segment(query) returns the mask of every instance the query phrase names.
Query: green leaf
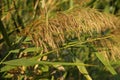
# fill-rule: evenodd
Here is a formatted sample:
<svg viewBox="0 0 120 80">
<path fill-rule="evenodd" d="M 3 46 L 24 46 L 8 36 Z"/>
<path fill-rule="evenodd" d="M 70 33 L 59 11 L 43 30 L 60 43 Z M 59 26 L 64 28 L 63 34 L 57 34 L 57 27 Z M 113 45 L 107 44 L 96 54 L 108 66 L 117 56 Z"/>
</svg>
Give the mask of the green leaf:
<svg viewBox="0 0 120 80">
<path fill-rule="evenodd" d="M 5 64 L 13 66 L 31 66 L 37 64 L 37 61 L 24 58 L 20 58 L 22 59 L 17 59 L 4 62 L 2 63 Z"/>
<path fill-rule="evenodd" d="M 77 67 L 81 73 L 85 76 L 87 80 L 92 80 L 92 79 L 89 74 L 85 66 L 77 66 Z M 74 62 L 76 63 L 85 64 L 77 58 L 76 59 Z"/>
<path fill-rule="evenodd" d="M 8 71 L 14 68 L 17 68 L 14 66 L 7 65 L 7 66 L 2 67 L 0 71 L 1 72 Z"/>
<path fill-rule="evenodd" d="M 20 58 L 22 59 L 17 59 L 3 62 L 3 64 L 5 64 L 13 66 L 31 66 L 37 64 L 51 65 L 60 65 L 73 66 L 93 66 L 95 65 L 91 65 L 82 63 L 77 63 L 63 62 L 55 62 L 41 61 L 37 61 L 37 59 L 33 58 L 28 59 L 24 58 Z"/>
<path fill-rule="evenodd" d="M 104 54 L 100 53 L 102 54 L 98 53 L 96 53 L 96 55 L 98 58 L 105 66 L 110 72 L 112 75 L 117 75 L 117 73 L 111 65 L 109 61 L 109 60 L 104 57 Z"/>
</svg>

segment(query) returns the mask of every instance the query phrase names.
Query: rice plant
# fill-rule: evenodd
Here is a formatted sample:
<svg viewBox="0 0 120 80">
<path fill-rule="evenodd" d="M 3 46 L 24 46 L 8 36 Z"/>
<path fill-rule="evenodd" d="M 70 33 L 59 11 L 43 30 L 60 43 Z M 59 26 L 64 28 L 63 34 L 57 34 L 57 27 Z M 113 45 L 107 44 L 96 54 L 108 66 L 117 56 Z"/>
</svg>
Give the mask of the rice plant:
<svg viewBox="0 0 120 80">
<path fill-rule="evenodd" d="M 87 0 L 84 2 L 75 0 L 30 0 L 32 1 L 26 0 L 7 0 L 3 1 L 1 0 L 0 11 L 3 14 L 0 14 L 1 18 L 0 25 L 0 55 L 0 78 L 5 80 L 9 79 L 14 80 L 53 80 L 107 80 L 120 80 L 119 74 L 120 74 L 119 68 L 120 64 L 119 62 L 120 56 L 120 41 L 119 43 L 120 35 L 120 19 L 114 15 L 109 13 L 101 12 L 97 9 L 89 8 L 84 6 L 93 6 L 97 0 L 91 0 L 91 3 Z"/>
</svg>

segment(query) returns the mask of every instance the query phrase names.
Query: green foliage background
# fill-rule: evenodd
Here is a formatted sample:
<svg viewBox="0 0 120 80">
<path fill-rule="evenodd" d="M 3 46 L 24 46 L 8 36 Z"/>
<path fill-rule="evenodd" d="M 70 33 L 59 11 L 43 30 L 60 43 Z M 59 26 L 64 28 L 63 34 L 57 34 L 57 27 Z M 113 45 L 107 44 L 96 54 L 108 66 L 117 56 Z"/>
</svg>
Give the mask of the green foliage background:
<svg viewBox="0 0 120 80">
<path fill-rule="evenodd" d="M 120 12 L 120 0 L 62 0 L 0 0 L 0 79 L 5 80 L 63 80 L 120 80 L 120 67 L 119 69 L 120 63 L 120 41 L 119 43 L 120 37 L 120 18 L 119 20 Z M 82 30 L 77 28 L 74 29 L 73 25 L 78 26 L 82 26 Z M 44 33 L 49 35 L 41 37 L 42 33 L 42 30 L 44 30 L 43 34 Z M 102 25 L 99 19 L 105 23 L 106 27 L 100 25 Z M 88 17 L 85 16 L 85 19 L 81 19 L 81 16 L 88 15 Z M 89 16 L 92 22 L 87 22 Z M 96 23 L 95 26 L 91 26 L 93 22 Z M 81 22 L 77 23 L 79 20 L 80 17 Z M 59 24 L 61 28 L 58 29 Z M 115 26 L 115 30 L 113 27 L 110 26 Z M 89 26 L 86 29 L 85 26 Z M 49 37 L 51 33 L 52 37 Z M 79 14 L 78 16 L 75 14 Z"/>
</svg>

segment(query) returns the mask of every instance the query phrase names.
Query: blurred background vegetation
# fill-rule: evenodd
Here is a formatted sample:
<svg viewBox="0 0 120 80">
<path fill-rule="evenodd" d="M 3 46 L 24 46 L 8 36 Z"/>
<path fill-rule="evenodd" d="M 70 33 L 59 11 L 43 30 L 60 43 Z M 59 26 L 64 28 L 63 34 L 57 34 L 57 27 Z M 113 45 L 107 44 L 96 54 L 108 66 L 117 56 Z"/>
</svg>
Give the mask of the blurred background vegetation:
<svg viewBox="0 0 120 80">
<path fill-rule="evenodd" d="M 120 40 L 120 0 L 0 0 L 0 79 L 3 80 L 120 80 Z M 79 26 L 81 26 L 79 30 Z"/>
</svg>

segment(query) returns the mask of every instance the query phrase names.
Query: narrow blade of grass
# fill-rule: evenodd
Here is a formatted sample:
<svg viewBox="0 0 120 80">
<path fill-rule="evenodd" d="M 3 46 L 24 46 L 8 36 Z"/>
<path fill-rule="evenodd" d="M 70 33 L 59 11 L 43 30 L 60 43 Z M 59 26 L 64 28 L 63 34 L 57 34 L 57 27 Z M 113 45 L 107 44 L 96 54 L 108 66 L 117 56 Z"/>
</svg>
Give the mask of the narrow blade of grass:
<svg viewBox="0 0 120 80">
<path fill-rule="evenodd" d="M 7 65 L 7 66 L 2 67 L 0 71 L 1 72 L 9 71 L 10 70 L 15 68 L 15 66 L 11 66 Z"/>
<path fill-rule="evenodd" d="M 79 68 L 80 73 L 82 73 L 85 77 L 87 80 L 92 80 L 92 79 L 89 74 L 85 66 L 77 66 L 78 70 Z M 85 64 L 83 62 L 76 58 L 75 63 Z"/>
<path fill-rule="evenodd" d="M 103 56 L 105 55 L 101 53 L 100 55 L 100 53 L 96 53 L 96 55 L 98 58 L 105 66 L 110 72 L 112 75 L 117 75 L 117 73 L 111 65 L 109 61 L 110 60 L 108 60 Z"/>
<path fill-rule="evenodd" d="M 5 64 L 13 66 L 31 66 L 37 64 L 51 65 L 59 65 L 72 66 L 96 66 L 94 65 L 88 64 L 80 63 L 75 62 L 77 63 L 63 62 L 55 62 L 41 61 L 36 61 L 38 60 L 31 58 L 29 59 L 23 58 L 19 59 L 17 59 L 4 62 L 2 63 Z"/>
</svg>

